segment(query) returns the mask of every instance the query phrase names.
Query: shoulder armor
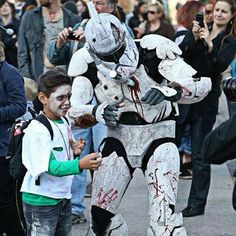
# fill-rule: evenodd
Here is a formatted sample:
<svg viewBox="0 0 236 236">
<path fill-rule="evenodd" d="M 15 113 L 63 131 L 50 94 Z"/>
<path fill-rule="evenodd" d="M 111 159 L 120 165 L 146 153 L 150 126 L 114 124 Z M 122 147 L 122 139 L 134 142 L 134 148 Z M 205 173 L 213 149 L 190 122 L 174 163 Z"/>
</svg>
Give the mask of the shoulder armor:
<svg viewBox="0 0 236 236">
<path fill-rule="evenodd" d="M 88 69 L 88 64 L 89 64 L 93 62 L 93 60 L 85 46 L 84 47 L 80 49 L 74 53 L 69 64 L 68 73 L 69 76 L 75 77 L 81 75 L 83 75 Z"/>
</svg>

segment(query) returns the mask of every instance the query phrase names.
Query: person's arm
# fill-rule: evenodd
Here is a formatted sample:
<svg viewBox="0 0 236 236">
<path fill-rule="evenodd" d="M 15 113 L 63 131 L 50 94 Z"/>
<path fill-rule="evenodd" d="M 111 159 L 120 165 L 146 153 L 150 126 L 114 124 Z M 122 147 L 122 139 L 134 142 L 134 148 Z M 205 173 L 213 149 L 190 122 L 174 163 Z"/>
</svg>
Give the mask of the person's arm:
<svg viewBox="0 0 236 236">
<path fill-rule="evenodd" d="M 71 53 L 71 49 L 73 46 L 75 41 L 67 38 L 69 32 L 72 31 L 74 32 L 82 25 L 79 23 L 75 25 L 73 29 L 71 27 L 67 28 L 64 28 L 58 35 L 57 39 L 49 43 L 49 45 L 47 55 L 48 58 L 50 63 L 51 63 L 54 65 L 68 65 L 72 56 Z M 79 40 L 79 36 L 77 35 L 76 36 Z"/>
<path fill-rule="evenodd" d="M 236 39 L 232 37 L 224 39 L 224 40 L 220 48 L 218 49 L 217 47 L 213 46 L 212 50 L 209 54 L 208 52 L 208 59 L 210 67 L 211 67 L 215 74 L 220 74 L 225 71 L 233 60 L 235 56 L 236 52 Z"/>
<path fill-rule="evenodd" d="M 22 76 L 30 78 L 32 77 L 30 71 L 30 63 L 31 59 L 30 58 L 30 54 L 26 39 L 26 30 L 27 21 L 29 20 L 27 16 L 28 16 L 27 12 L 23 17 L 21 21 L 19 30 L 18 39 L 18 67 L 20 72 Z"/>
<path fill-rule="evenodd" d="M 26 111 L 26 107 L 27 105 L 24 91 L 23 80 L 17 69 L 5 63 L 2 64 L 7 71 L 3 74 L 2 73 L 3 78 L 0 79 L 3 81 L 6 92 L 8 99 L 8 104 L 4 105 L 5 106 L 0 106 L 0 122 L 10 121 L 14 121 L 17 118 L 23 115 Z"/>
<path fill-rule="evenodd" d="M 63 176 L 79 174 L 81 172 L 79 166 L 79 159 L 77 158 L 73 160 L 67 161 L 57 161 L 55 158 L 55 156 L 52 151 L 50 154 L 49 166 L 48 169 L 48 173 L 54 176 L 58 176 L 59 177 Z"/>
<path fill-rule="evenodd" d="M 228 160 L 236 158 L 236 145 L 235 147 L 236 139 L 236 113 L 234 113 L 232 117 L 228 120 L 209 133 L 206 137 L 203 143 L 202 150 L 202 154 L 204 158 L 208 163 L 215 164 L 221 164 Z"/>
<path fill-rule="evenodd" d="M 65 65 L 69 64 L 70 58 L 70 44 L 73 42 L 68 42 L 64 44 L 61 48 L 57 48 L 56 45 L 57 41 L 51 41 L 48 48 L 48 53 L 47 55 L 50 63 L 52 63 L 54 65 Z"/>
<path fill-rule="evenodd" d="M 48 173 L 54 176 L 62 177 L 63 176 L 79 174 L 83 169 L 87 169 L 96 170 L 101 164 L 102 159 L 99 153 L 92 153 L 86 156 L 81 159 L 77 158 L 73 160 L 63 161 L 57 161 L 53 152 L 50 152 L 50 157 L 48 169 Z"/>
</svg>

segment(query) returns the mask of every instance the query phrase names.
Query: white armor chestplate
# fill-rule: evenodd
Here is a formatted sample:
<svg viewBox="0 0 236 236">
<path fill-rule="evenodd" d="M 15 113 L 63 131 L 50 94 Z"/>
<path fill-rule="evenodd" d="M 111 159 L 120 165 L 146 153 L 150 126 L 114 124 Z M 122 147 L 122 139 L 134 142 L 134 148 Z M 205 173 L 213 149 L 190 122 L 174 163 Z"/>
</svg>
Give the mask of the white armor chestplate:
<svg viewBox="0 0 236 236">
<path fill-rule="evenodd" d="M 142 125 L 127 125 L 119 124 L 117 128 L 113 129 L 108 129 L 107 137 L 113 137 L 121 141 L 126 151 L 128 159 L 132 167 L 141 167 L 143 158 L 152 141 L 163 138 L 175 138 L 175 121 L 171 120 L 166 121 L 162 121 L 154 124 Z"/>
<path fill-rule="evenodd" d="M 135 101 L 134 103 L 130 89 L 127 85 L 127 83 L 122 83 L 113 79 L 108 79 L 104 77 L 98 72 L 99 83 L 95 89 L 95 93 L 97 98 L 100 103 L 106 102 L 111 105 L 116 104 L 123 102 L 126 103 L 124 107 L 119 108 L 118 112 L 116 112 L 118 115 L 118 119 L 123 112 L 135 112 L 139 113 L 142 118 L 148 123 L 155 123 L 158 121 L 160 121 L 169 116 L 172 110 L 172 103 L 168 101 L 164 100 L 164 101 L 154 106 L 150 106 L 149 104 L 142 103 L 141 99 L 150 88 L 156 85 L 156 82 L 151 79 L 147 74 L 142 64 L 136 71 L 134 75 L 137 79 L 139 83 L 140 92 L 138 92 L 138 95 L 140 103 L 134 97 Z"/>
</svg>

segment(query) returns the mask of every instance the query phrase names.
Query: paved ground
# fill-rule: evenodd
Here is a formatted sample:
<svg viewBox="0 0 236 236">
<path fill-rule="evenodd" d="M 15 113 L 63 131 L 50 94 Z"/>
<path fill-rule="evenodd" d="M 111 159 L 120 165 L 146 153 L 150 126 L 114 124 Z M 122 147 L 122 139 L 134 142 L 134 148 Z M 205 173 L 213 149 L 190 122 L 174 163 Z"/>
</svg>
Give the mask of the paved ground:
<svg viewBox="0 0 236 236">
<path fill-rule="evenodd" d="M 184 224 L 189 236 L 236 236 L 236 212 L 233 210 L 231 201 L 233 185 L 233 181 L 230 175 L 226 164 L 219 166 L 212 166 L 212 180 L 205 215 L 191 218 L 184 218 Z M 143 176 L 141 171 L 137 170 L 122 202 L 120 207 L 120 211 L 125 217 L 128 223 L 130 236 L 146 236 L 146 230 L 148 214 L 148 200 L 145 183 L 145 179 Z M 181 180 L 179 186 L 178 194 L 177 211 L 181 210 L 186 206 L 191 180 Z M 85 224 L 73 226 L 73 236 L 85 236 L 88 230 L 89 222 Z M 86 205 L 89 206 L 89 199 L 86 199 Z M 86 215 L 89 220 L 89 214 L 87 209 Z"/>
</svg>

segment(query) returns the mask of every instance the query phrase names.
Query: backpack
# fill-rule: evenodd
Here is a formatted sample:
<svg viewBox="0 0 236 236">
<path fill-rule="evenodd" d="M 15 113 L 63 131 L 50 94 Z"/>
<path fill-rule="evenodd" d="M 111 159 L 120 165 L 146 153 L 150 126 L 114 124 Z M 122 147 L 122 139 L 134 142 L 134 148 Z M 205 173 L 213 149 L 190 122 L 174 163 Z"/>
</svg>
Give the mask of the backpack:
<svg viewBox="0 0 236 236">
<path fill-rule="evenodd" d="M 50 134 L 51 138 L 52 141 L 53 139 L 53 130 L 50 123 L 46 117 L 42 114 L 39 115 L 30 120 L 24 121 L 21 120 L 14 123 L 10 131 L 10 143 L 9 148 L 10 168 L 10 173 L 12 176 L 14 180 L 23 181 L 23 179 L 25 175 L 27 170 L 25 166 L 23 165 L 22 160 L 22 142 L 24 134 L 24 129 L 26 129 L 32 120 L 36 120 L 43 124 L 48 130 Z M 40 185 L 37 183 L 38 181 L 37 179 L 36 181 L 36 185 Z"/>
</svg>

